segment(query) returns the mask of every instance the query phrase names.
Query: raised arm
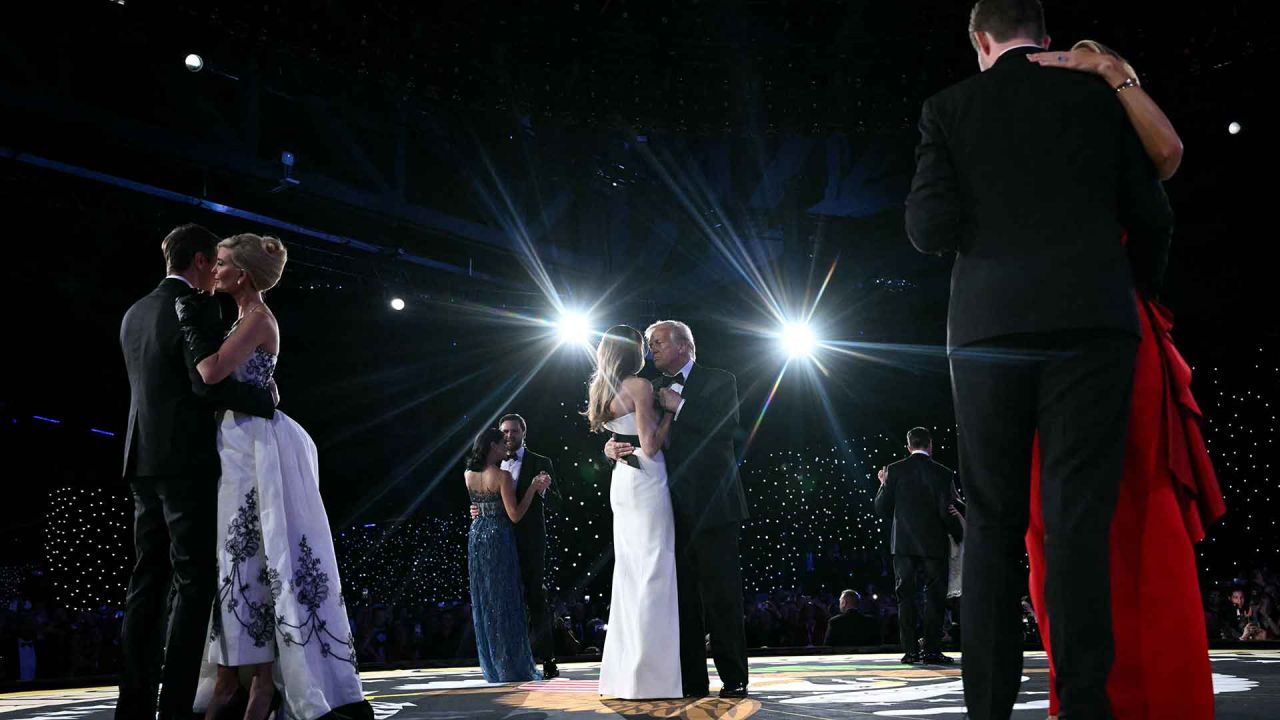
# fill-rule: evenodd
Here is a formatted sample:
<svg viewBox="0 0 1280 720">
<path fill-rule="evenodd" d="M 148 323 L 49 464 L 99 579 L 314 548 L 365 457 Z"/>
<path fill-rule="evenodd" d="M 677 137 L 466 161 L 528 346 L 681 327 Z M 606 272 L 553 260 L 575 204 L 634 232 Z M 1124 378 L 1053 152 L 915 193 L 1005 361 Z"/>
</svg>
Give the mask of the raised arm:
<svg viewBox="0 0 1280 720">
<path fill-rule="evenodd" d="M 509 471 L 500 471 L 502 476 L 501 487 L 501 495 L 505 509 L 510 520 L 514 523 L 519 523 L 527 512 L 535 496 L 545 485 L 536 480 L 527 488 L 523 497 L 517 504 L 513 480 Z"/>
<path fill-rule="evenodd" d="M 228 378 L 214 384 L 207 384 L 197 369 L 199 362 L 209 355 L 218 351 L 221 344 L 222 324 L 217 300 L 210 295 L 192 294 L 178 299 L 175 306 L 183 347 L 184 359 L 191 377 L 193 392 L 216 406 L 268 419 L 273 417 L 278 399 L 271 389 L 262 389 Z"/>
<path fill-rule="evenodd" d="M 1143 150 L 1133 129 L 1126 126 L 1122 129 L 1119 219 L 1128 236 L 1126 251 L 1129 257 L 1135 287 L 1154 298 L 1159 295 L 1167 265 L 1173 227 L 1173 211 L 1153 166 Z"/>
<path fill-rule="evenodd" d="M 673 418 L 673 413 L 659 411 L 655 405 L 653 395 L 653 386 L 646 380 L 636 377 L 630 377 L 623 381 L 621 389 L 634 405 L 641 448 L 648 457 L 653 457 L 663 449 Z"/>
<path fill-rule="evenodd" d="M 877 514 L 884 518 L 889 518 L 893 517 L 895 499 L 894 494 L 894 487 L 889 481 L 887 467 L 880 469 L 878 474 L 880 481 L 880 487 L 874 500 L 874 506 Z"/>
<path fill-rule="evenodd" d="M 1136 83 L 1118 91 L 1118 97 L 1148 156 L 1156 168 L 1159 180 L 1167 180 L 1175 174 L 1183 156 L 1183 144 L 1171 122 L 1158 105 L 1137 82 L 1137 78 L 1130 75 L 1125 63 L 1113 54 L 1095 52 L 1085 46 L 1070 51 L 1034 53 L 1027 56 L 1030 61 L 1046 66 L 1080 71 L 1096 75 L 1114 89 L 1131 80 Z"/>
<path fill-rule="evenodd" d="M 206 384 L 215 384 L 227 378 L 253 353 L 254 349 L 271 341 L 275 332 L 275 327 L 269 315 L 265 313 L 250 313 L 243 319 L 238 327 L 223 342 L 217 351 L 201 359 L 196 368 Z"/>
</svg>

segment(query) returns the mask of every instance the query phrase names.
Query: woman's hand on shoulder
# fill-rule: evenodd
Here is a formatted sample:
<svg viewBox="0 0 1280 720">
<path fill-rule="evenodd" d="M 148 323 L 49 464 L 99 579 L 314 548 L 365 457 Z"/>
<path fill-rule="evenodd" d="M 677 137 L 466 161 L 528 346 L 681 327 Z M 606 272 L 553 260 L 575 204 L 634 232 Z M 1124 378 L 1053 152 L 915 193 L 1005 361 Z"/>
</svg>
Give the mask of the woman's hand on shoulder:
<svg viewBox="0 0 1280 720">
<path fill-rule="evenodd" d="M 1059 51 L 1050 51 L 1027 54 L 1027 59 L 1044 67 L 1065 69 L 1097 75 L 1111 83 L 1123 71 L 1114 57 L 1084 48 L 1071 50 Z"/>
</svg>

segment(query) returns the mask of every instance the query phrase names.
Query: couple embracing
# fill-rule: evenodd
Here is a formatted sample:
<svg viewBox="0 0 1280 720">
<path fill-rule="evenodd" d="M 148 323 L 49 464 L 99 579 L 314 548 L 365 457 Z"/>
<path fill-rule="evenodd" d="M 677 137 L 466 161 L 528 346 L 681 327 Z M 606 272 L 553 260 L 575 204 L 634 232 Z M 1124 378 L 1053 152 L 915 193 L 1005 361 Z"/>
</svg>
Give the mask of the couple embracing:
<svg viewBox="0 0 1280 720">
<path fill-rule="evenodd" d="M 735 376 L 727 372 L 697 364 L 695 340 L 687 324 L 661 320 L 642 333 L 624 324 L 608 329 L 598 346 L 586 414 L 593 432 L 612 432 L 604 453 L 615 462 L 609 498 L 614 517 L 614 568 L 609 626 L 599 681 L 600 694 L 625 699 L 700 697 L 708 695 L 707 634 L 725 699 L 746 697 L 748 676 L 739 549 L 740 527 L 749 514 L 738 472 L 734 442 L 738 429 L 738 401 Z M 651 382 L 638 376 L 644 365 L 646 343 L 660 377 Z"/>
</svg>

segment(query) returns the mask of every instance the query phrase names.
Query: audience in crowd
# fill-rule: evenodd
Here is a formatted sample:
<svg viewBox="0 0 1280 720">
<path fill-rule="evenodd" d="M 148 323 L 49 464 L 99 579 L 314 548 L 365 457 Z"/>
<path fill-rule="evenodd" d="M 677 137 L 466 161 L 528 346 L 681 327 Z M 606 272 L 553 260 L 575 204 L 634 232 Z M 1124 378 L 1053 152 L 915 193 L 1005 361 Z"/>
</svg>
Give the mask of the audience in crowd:
<svg viewBox="0 0 1280 720">
<path fill-rule="evenodd" d="M 889 577 L 879 575 L 856 590 L 807 592 L 796 588 L 749 594 L 745 607 L 748 646 L 754 648 L 873 648 L 897 643 L 897 608 Z M 0 609 L 0 682 L 9 683 L 114 675 L 119 670 L 122 609 L 108 606 L 91 611 L 74 611 L 24 599 L 12 599 Z M 347 605 L 360 659 L 366 665 L 428 663 L 473 658 L 476 649 L 469 602 L 453 601 L 416 605 L 394 605 L 366 597 Z M 1280 640 L 1280 575 L 1265 566 L 1225 583 L 1204 585 L 1204 610 L 1210 639 L 1224 641 Z M 556 598 L 554 632 L 557 658 L 599 654 L 608 632 L 608 607 L 604 597 Z M 960 636 L 957 607 L 949 606 L 944 631 L 944 644 L 955 648 Z M 1030 602 L 1023 598 L 1025 634 L 1029 646 L 1038 646 L 1039 639 Z M 827 576 L 819 582 L 829 587 Z"/>
</svg>

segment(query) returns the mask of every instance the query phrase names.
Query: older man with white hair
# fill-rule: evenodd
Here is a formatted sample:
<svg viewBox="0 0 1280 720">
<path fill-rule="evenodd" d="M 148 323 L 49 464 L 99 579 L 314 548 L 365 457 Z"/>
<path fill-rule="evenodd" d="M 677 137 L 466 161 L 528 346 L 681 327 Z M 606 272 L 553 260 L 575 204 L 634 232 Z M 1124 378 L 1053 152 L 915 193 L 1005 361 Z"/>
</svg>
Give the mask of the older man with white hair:
<svg viewBox="0 0 1280 720">
<path fill-rule="evenodd" d="M 665 451 L 675 524 L 675 545 L 680 627 L 680 654 L 684 694 L 693 698 L 709 694 L 705 636 L 709 632 L 712 655 L 722 683 L 721 698 L 746 697 L 748 676 L 739 547 L 740 526 L 749 514 L 738 470 L 735 440 L 740 432 L 736 378 L 731 373 L 695 363 L 696 345 L 690 328 L 683 322 L 667 320 L 652 324 L 645 333 L 655 366 L 664 376 L 655 383 L 658 401 L 666 410 L 675 414 Z M 633 445 L 611 441 L 605 447 L 606 455 L 615 460 L 633 453 Z"/>
</svg>

